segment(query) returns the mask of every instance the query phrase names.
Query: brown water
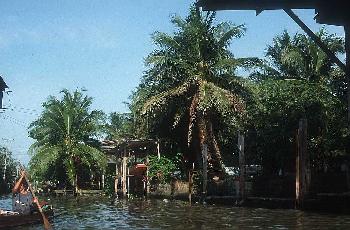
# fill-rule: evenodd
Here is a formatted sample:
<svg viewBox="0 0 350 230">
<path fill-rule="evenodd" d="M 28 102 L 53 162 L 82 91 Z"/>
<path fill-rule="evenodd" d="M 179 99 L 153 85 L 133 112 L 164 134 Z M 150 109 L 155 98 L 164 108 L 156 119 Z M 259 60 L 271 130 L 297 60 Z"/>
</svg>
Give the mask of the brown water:
<svg viewBox="0 0 350 230">
<path fill-rule="evenodd" d="M 161 229 L 350 229 L 350 215 L 323 214 L 311 212 L 304 212 L 295 210 L 291 210 L 252 208 L 248 208 L 195 204 L 191 206 L 186 202 L 180 201 L 147 200 L 118 200 L 113 204 L 110 199 L 104 197 L 86 198 L 70 198 L 63 197 L 59 198 L 51 198 L 51 202 L 55 209 L 55 217 L 53 221 L 54 229 Z M 10 209 L 11 203 L 9 197 L 0 197 L 0 208 L 5 209 Z M 15 229 L 43 229 L 42 225 L 21 227 Z"/>
</svg>

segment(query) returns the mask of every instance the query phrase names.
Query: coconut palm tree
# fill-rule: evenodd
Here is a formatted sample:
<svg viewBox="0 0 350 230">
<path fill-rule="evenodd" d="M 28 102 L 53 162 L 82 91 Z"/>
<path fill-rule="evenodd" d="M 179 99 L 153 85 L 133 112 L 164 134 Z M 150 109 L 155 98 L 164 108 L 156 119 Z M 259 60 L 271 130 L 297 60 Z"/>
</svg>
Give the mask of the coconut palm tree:
<svg viewBox="0 0 350 230">
<path fill-rule="evenodd" d="M 176 16 L 172 18 L 172 22 L 177 28 L 173 35 L 157 32 L 153 34 L 153 39 L 157 47 L 146 59 L 146 63 L 149 67 L 138 89 L 133 96 L 133 107 L 140 111 L 139 115 L 145 120 L 148 127 L 158 127 L 158 134 L 161 128 L 174 129 L 181 127 L 185 132 L 186 140 L 188 145 L 197 150 L 198 155 L 206 144 L 209 150 L 208 155 L 209 168 L 216 170 L 221 170 L 221 156 L 216 136 L 220 124 L 224 124 L 232 128 L 238 128 L 240 119 L 245 111 L 244 96 L 245 90 L 242 82 L 235 74 L 238 67 L 249 63 L 250 59 L 236 59 L 228 49 L 232 39 L 241 37 L 245 29 L 243 25 L 235 25 L 226 22 L 214 25 L 215 12 L 201 12 L 192 6 L 186 20 Z"/>
<path fill-rule="evenodd" d="M 282 34 L 275 37 L 272 44 L 267 47 L 266 57 L 269 61 L 268 65 L 264 68 L 265 72 L 259 76 L 265 76 L 265 78 L 288 79 L 293 79 L 306 80 L 312 82 L 329 82 L 332 78 L 332 76 L 337 67 L 311 38 L 303 34 L 296 33 L 293 37 L 286 30 Z M 334 53 L 338 55 L 340 54 L 344 54 L 345 50 L 344 41 L 343 39 L 327 32 L 325 29 L 322 29 L 316 34 L 327 47 Z"/>
<path fill-rule="evenodd" d="M 94 110 L 90 112 L 90 107 L 92 102 L 92 98 L 84 95 L 77 90 L 71 93 L 66 89 L 60 92 L 64 95 L 61 100 L 52 96 L 42 105 L 44 109 L 40 117 L 29 126 L 29 136 L 36 141 L 31 147 L 32 157 L 30 163 L 30 170 L 34 176 L 44 179 L 68 180 L 71 185 L 77 187 L 78 170 L 89 168 L 90 172 L 103 170 L 106 165 L 106 160 L 104 154 L 94 147 L 92 139 L 99 131 L 101 124 L 102 112 Z"/>
</svg>

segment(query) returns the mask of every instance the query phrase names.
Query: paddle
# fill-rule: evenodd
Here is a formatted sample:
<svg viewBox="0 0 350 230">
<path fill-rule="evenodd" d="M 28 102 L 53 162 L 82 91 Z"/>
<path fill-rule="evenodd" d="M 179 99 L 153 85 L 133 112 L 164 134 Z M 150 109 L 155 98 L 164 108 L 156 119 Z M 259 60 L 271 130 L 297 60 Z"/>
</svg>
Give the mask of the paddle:
<svg viewBox="0 0 350 230">
<path fill-rule="evenodd" d="M 26 175 L 26 173 L 24 169 L 22 169 L 24 173 L 24 178 L 26 181 L 28 185 L 30 191 L 33 197 L 37 202 L 36 204 L 38 208 L 38 209 L 41 214 L 43 221 L 45 230 L 48 230 L 53 229 L 50 223 L 44 213 L 40 205 L 39 206 L 39 202 L 36 196 Z"/>
</svg>

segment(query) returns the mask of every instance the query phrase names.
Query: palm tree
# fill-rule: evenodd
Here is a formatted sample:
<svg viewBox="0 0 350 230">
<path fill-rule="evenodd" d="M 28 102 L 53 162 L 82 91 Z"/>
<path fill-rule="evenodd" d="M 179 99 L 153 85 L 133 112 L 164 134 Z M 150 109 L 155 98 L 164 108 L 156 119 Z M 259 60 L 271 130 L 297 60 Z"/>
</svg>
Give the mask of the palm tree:
<svg viewBox="0 0 350 230">
<path fill-rule="evenodd" d="M 264 68 L 265 72 L 259 76 L 264 76 L 268 78 L 285 79 L 293 79 L 306 80 L 312 82 L 329 82 L 332 78 L 333 73 L 337 70 L 336 66 L 313 40 L 309 37 L 303 34 L 296 33 L 292 38 L 286 30 L 281 35 L 277 36 L 273 39 L 273 44 L 268 46 L 266 56 L 269 61 L 269 65 Z M 320 38 L 323 43 L 335 54 L 344 54 L 345 50 L 344 41 L 343 39 L 332 34 L 328 34 L 325 29 L 321 29 L 316 35 Z"/>
<path fill-rule="evenodd" d="M 219 131 L 217 127 L 223 123 L 236 130 L 239 126 L 239 120 L 244 113 L 245 105 L 242 96 L 244 89 L 242 82 L 237 77 L 235 72 L 240 65 L 248 63 L 246 59 L 235 59 L 232 53 L 228 50 L 231 40 L 242 36 L 245 29 L 243 25 L 237 26 L 226 22 L 214 25 L 215 13 L 211 12 L 204 13 L 193 7 L 185 20 L 177 16 L 172 18 L 172 23 L 177 27 L 177 31 L 172 35 L 159 32 L 154 33 L 153 39 L 158 48 L 147 57 L 146 63 L 149 67 L 140 85 L 133 98 L 133 107 L 141 111 L 139 115 L 146 120 L 147 127 L 155 127 L 173 129 L 180 127 L 186 132 L 186 142 L 199 154 L 206 143 L 208 147 L 208 167 L 216 171 L 222 169 L 221 155 L 216 136 Z"/>
<path fill-rule="evenodd" d="M 32 157 L 30 161 L 30 169 L 34 176 L 44 179 L 51 179 L 66 180 L 77 189 L 77 181 L 79 169 L 82 170 L 88 168 L 90 172 L 103 170 L 106 165 L 106 160 L 103 153 L 93 146 L 93 139 L 99 131 L 101 127 L 102 112 L 94 110 L 90 112 L 90 107 L 92 102 L 92 98 L 84 95 L 77 90 L 71 93 L 66 89 L 60 92 L 64 94 L 61 100 L 51 96 L 43 105 L 44 110 L 39 118 L 29 126 L 29 136 L 36 141 L 31 147 Z"/>
</svg>

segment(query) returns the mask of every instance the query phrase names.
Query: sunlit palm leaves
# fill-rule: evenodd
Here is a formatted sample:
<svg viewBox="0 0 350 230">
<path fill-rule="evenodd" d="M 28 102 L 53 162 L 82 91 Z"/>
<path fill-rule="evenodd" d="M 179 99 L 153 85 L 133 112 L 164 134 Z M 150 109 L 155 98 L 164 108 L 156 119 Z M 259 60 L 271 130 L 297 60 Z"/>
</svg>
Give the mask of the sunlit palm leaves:
<svg viewBox="0 0 350 230">
<path fill-rule="evenodd" d="M 243 35 L 245 29 L 243 25 L 236 26 L 230 23 L 221 23 L 214 26 L 215 13 L 211 12 L 203 13 L 192 7 L 189 16 L 185 19 L 176 16 L 171 20 L 177 29 L 173 35 L 157 32 L 153 34 L 153 39 L 158 48 L 146 58 L 146 63 L 149 67 L 138 90 L 134 96 L 134 105 L 142 104 L 139 108 L 141 117 L 154 125 L 164 122 L 169 122 L 164 117 L 172 117 L 172 124 L 168 124 L 169 129 L 177 127 L 181 123 L 186 122 L 188 146 L 192 143 L 194 137 L 199 138 L 202 145 L 206 142 L 212 150 L 213 155 L 221 154 L 210 147 L 216 142 L 213 133 L 209 135 L 213 120 L 218 121 L 237 128 L 239 124 L 238 120 L 244 113 L 244 101 L 242 97 L 244 91 L 244 84 L 236 76 L 236 69 L 249 60 L 243 61 L 235 58 L 228 48 L 233 38 L 237 38 Z"/>
<path fill-rule="evenodd" d="M 271 62 L 269 66 L 265 66 L 265 76 L 274 77 L 280 79 L 300 79 L 317 82 L 330 80 L 330 75 L 335 67 L 335 65 L 315 42 L 307 36 L 303 34 L 297 34 L 292 37 L 285 31 L 282 35 L 275 37 L 272 45 L 268 47 L 266 55 Z M 335 54 L 340 54 L 344 53 L 344 40 L 331 34 L 329 34 L 322 28 L 316 35 L 320 38 L 325 45 Z"/>
</svg>

